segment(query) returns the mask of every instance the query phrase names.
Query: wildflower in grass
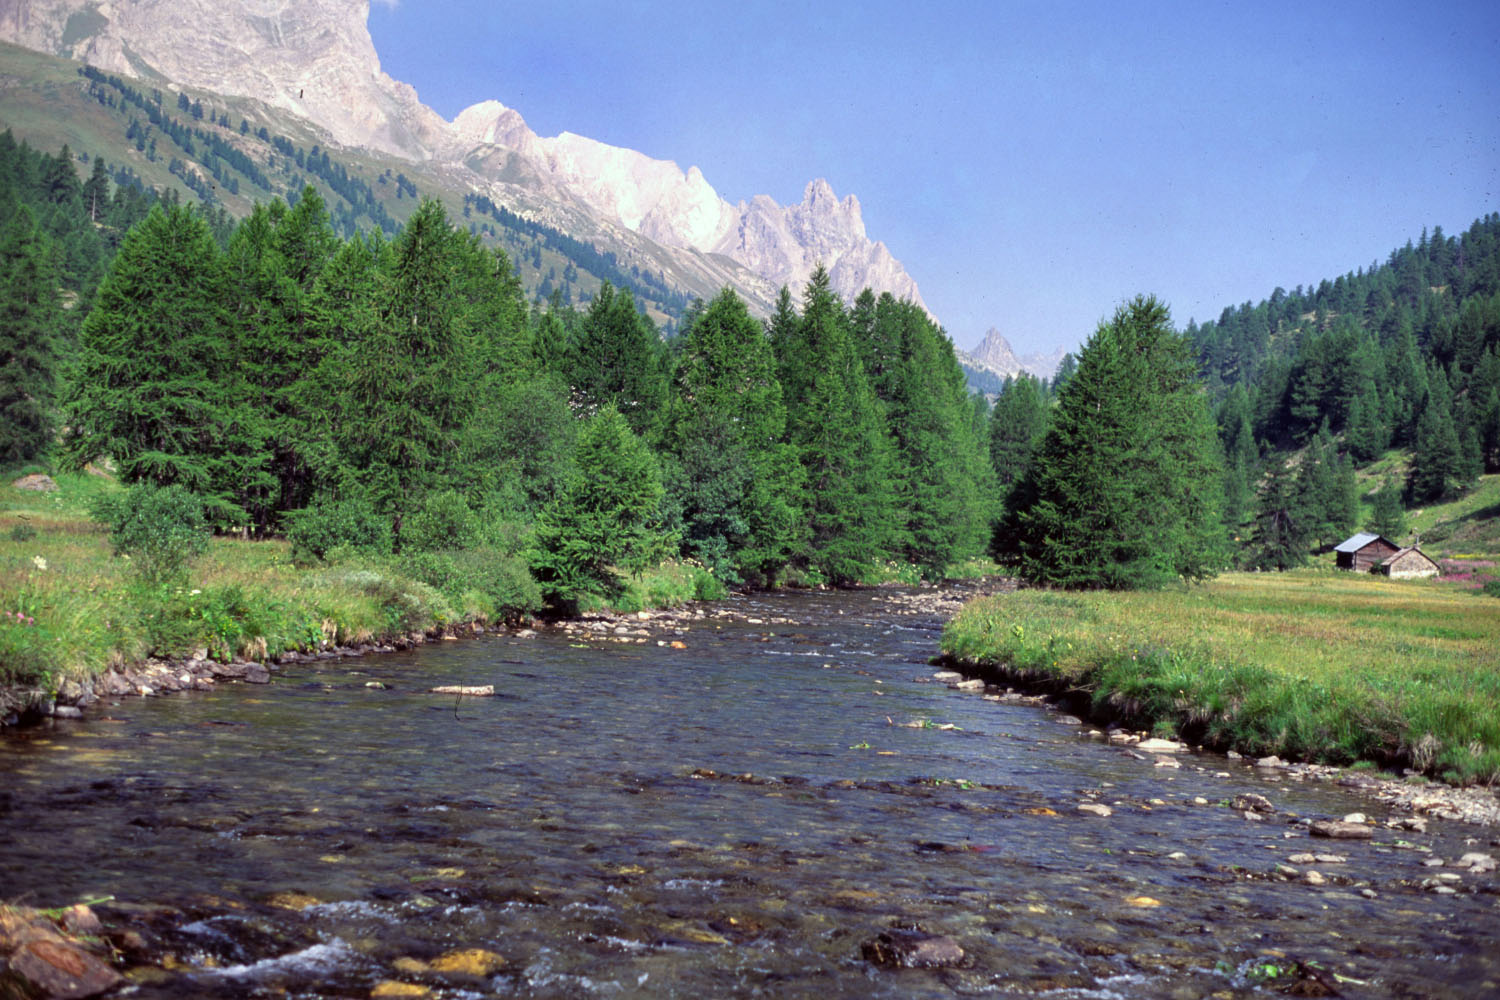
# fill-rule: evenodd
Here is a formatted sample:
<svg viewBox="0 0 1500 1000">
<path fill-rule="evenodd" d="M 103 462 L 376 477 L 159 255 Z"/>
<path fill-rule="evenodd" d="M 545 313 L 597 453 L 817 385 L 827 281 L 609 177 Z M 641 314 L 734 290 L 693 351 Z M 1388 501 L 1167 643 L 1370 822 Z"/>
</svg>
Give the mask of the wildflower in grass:
<svg viewBox="0 0 1500 1000">
<path fill-rule="evenodd" d="M 46 559 L 40 555 L 34 556 L 32 561 L 35 567 L 39 570 L 45 571 L 48 566 Z"/>
</svg>

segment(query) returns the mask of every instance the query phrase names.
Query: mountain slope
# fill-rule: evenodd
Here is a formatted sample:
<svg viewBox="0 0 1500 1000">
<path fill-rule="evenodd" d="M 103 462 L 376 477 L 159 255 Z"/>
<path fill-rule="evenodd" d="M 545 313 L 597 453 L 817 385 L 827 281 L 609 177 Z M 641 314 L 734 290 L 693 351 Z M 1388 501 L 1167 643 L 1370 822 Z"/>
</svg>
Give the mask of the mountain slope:
<svg viewBox="0 0 1500 1000">
<path fill-rule="evenodd" d="M 383 74 L 367 26 L 367 0 L 133 0 L 13 0 L 0 9 L 0 39 L 168 88 L 183 87 L 257 101 L 272 112 L 304 118 L 326 132 L 322 142 L 420 165 L 452 194 L 479 194 L 512 212 L 631 259 L 630 266 L 661 272 L 664 284 L 690 297 L 732 284 L 763 312 L 781 284 L 799 289 L 819 262 L 829 270 L 835 290 L 848 299 L 865 287 L 922 303 L 916 283 L 882 243 L 868 239 L 857 199 L 837 199 L 825 180 L 810 183 L 801 205 L 783 206 L 764 196 L 730 206 L 698 171 L 568 133 L 550 138 L 537 137 L 517 111 L 495 101 L 476 104 L 449 123 L 421 103 L 413 89 Z"/>
</svg>

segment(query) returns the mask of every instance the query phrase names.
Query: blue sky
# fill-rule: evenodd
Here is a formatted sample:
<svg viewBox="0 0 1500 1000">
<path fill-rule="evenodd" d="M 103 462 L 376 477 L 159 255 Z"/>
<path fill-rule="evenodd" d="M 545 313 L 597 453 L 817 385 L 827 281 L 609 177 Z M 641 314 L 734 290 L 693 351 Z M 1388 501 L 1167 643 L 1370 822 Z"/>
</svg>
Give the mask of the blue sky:
<svg viewBox="0 0 1500 1000">
<path fill-rule="evenodd" d="M 731 202 L 765 192 L 783 203 L 800 201 L 807 180 L 826 176 L 839 196 L 858 195 L 870 237 L 884 241 L 917 281 L 928 304 L 960 347 L 970 348 L 994 325 L 1022 352 L 1079 345 L 1118 304 L 1143 291 L 1168 301 L 1178 324 L 1217 317 L 1224 307 L 1367 266 L 1433 224 L 1454 236 L 1500 205 L 1500 3 L 1271 3 L 859 2 L 652 2 L 389 0 L 373 6 L 369 25 L 384 68 L 446 117 L 489 97 L 516 108 L 541 136 L 570 131 L 700 169 Z"/>
</svg>

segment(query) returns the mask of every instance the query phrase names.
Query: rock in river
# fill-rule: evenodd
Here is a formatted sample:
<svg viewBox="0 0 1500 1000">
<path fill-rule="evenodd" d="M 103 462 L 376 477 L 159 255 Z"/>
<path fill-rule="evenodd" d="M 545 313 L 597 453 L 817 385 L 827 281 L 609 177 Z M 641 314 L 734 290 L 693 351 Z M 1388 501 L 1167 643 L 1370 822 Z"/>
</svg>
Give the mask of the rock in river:
<svg viewBox="0 0 1500 1000">
<path fill-rule="evenodd" d="M 907 929 L 892 929 L 883 932 L 875 938 L 863 943 L 861 953 L 866 960 L 878 965 L 893 968 L 945 968 L 959 965 L 964 960 L 964 951 L 953 938 Z"/>
<path fill-rule="evenodd" d="M 64 941 L 43 939 L 29 941 L 16 950 L 9 960 L 9 974 L 26 986 L 22 995 L 34 995 L 57 1000 L 79 1000 L 97 995 L 118 985 L 123 979 L 103 961 Z"/>
<path fill-rule="evenodd" d="M 1311 823 L 1310 830 L 1311 835 L 1337 839 L 1372 839 L 1373 831 L 1369 826 L 1340 820 L 1321 820 Z"/>
</svg>

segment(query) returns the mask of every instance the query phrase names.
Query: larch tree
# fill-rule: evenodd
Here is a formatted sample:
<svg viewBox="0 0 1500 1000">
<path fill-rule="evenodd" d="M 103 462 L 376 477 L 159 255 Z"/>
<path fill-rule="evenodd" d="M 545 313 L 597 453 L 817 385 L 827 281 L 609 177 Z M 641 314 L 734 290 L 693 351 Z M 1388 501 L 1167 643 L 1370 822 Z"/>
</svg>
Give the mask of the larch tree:
<svg viewBox="0 0 1500 1000">
<path fill-rule="evenodd" d="M 223 257 L 202 217 L 190 208 L 157 206 L 126 238 L 81 329 L 76 371 L 68 390 L 69 455 L 78 463 L 105 455 L 114 457 L 124 481 L 182 486 L 204 499 L 210 518 L 222 526 L 243 525 L 247 516 L 240 505 L 243 484 L 264 474 L 264 429 L 248 400 L 235 328 L 228 311 Z"/>
</svg>

